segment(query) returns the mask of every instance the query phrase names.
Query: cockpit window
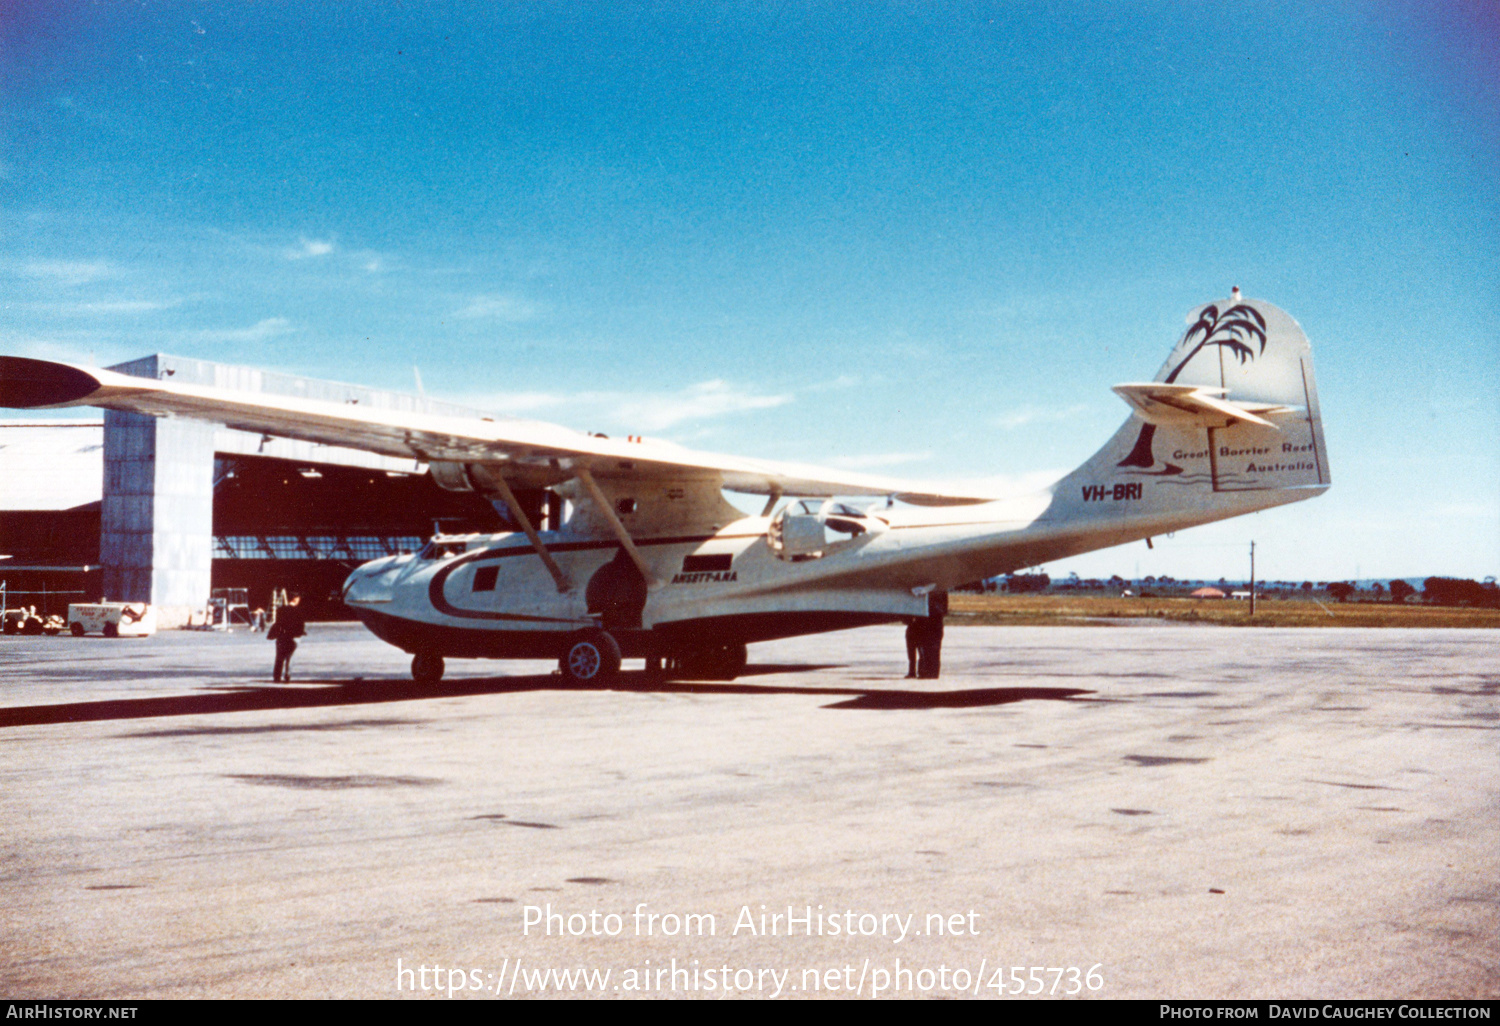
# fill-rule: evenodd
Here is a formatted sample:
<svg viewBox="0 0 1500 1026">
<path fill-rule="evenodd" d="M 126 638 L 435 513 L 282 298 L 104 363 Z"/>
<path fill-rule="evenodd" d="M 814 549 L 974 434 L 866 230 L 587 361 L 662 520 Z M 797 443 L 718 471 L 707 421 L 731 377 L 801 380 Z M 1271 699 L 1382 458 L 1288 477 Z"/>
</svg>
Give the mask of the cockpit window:
<svg viewBox="0 0 1500 1026">
<path fill-rule="evenodd" d="M 422 560 L 439 560 L 464 553 L 467 549 L 467 542 L 441 541 L 437 539 L 431 539 L 423 548 L 417 556 Z"/>
</svg>

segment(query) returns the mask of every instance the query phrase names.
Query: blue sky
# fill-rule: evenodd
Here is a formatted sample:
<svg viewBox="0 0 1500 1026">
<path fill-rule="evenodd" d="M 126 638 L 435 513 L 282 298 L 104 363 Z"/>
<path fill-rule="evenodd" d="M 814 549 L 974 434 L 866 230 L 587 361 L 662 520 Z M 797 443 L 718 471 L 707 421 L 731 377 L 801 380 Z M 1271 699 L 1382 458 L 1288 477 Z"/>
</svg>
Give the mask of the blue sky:
<svg viewBox="0 0 1500 1026">
<path fill-rule="evenodd" d="M 1313 341 L 1335 486 L 1319 500 L 1047 567 L 1052 572 L 1237 576 L 1254 537 L 1263 576 L 1307 579 L 1500 572 L 1500 17 L 1488 3 L 369 4 L 334 3 L 4 3 L 0 18 L 0 352 L 108 364 L 158 350 L 410 391 L 416 365 L 429 395 L 590 429 L 662 436 L 705 449 L 833 465 L 923 480 L 1039 485 L 1083 461 L 1126 416 L 1109 385 L 1152 376 L 1195 306 L 1239 287 L 1292 313 Z"/>
</svg>

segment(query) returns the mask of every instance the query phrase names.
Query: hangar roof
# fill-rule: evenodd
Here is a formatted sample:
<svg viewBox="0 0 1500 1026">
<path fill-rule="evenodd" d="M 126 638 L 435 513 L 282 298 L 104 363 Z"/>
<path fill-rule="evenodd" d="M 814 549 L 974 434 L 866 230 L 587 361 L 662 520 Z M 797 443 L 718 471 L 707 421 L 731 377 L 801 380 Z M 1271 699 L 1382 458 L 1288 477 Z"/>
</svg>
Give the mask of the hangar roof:
<svg viewBox="0 0 1500 1026">
<path fill-rule="evenodd" d="M 0 510 L 62 510 L 99 502 L 102 497 L 103 475 L 103 419 L 12 420 L 0 419 Z"/>
<path fill-rule="evenodd" d="M 156 354 L 107 368 L 118 372 L 151 378 L 169 377 L 178 382 L 339 402 L 347 402 L 384 409 L 411 410 L 475 417 L 486 415 L 479 411 L 431 400 L 419 396 L 167 354 Z M 215 450 L 222 454 L 256 455 L 321 464 L 352 466 L 402 473 L 425 473 L 425 465 L 361 450 L 267 436 L 220 426 L 215 430 Z"/>
</svg>

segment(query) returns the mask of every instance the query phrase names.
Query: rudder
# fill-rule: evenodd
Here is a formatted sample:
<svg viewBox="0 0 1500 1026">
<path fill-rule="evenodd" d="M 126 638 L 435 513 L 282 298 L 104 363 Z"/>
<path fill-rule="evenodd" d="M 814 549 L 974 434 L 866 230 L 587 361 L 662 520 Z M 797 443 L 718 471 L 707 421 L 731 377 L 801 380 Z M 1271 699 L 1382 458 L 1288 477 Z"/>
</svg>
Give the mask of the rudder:
<svg viewBox="0 0 1500 1026">
<path fill-rule="evenodd" d="M 1094 457 L 1059 484 L 1056 494 L 1066 498 L 1073 491 L 1084 504 L 1123 494 L 1140 513 L 1163 512 L 1172 507 L 1193 506 L 1210 518 L 1319 495 L 1331 482 L 1308 340 L 1296 320 L 1267 302 L 1242 299 L 1237 292 L 1230 300 L 1207 304 L 1190 314 L 1190 325 L 1152 382 L 1119 385 L 1114 388 L 1136 413 Z M 1215 493 L 1263 493 L 1252 495 L 1214 497 Z"/>
</svg>

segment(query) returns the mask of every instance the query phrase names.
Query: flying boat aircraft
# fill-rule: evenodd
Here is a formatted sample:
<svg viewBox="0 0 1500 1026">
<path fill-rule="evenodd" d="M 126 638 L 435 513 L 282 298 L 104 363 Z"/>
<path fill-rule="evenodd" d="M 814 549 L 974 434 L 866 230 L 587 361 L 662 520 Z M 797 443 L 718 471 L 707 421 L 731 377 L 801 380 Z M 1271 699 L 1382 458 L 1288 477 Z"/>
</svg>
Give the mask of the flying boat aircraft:
<svg viewBox="0 0 1500 1026">
<path fill-rule="evenodd" d="M 1091 459 L 1033 496 L 1005 499 L 956 493 L 820 468 L 700 452 L 648 438 L 606 438 L 533 421 L 450 417 L 172 383 L 61 363 L 0 356 L 0 406 L 23 408 L 86 406 L 213 421 L 228 427 L 419 460 L 443 489 L 478 493 L 503 505 L 520 532 L 434 536 L 420 552 L 378 559 L 355 568 L 343 587 L 343 600 L 375 635 L 411 654 L 414 679 L 436 683 L 451 658 L 555 658 L 573 683 L 607 682 L 630 657 L 690 678 L 733 679 L 745 666 L 747 644 L 928 615 L 935 594 L 987 577 L 1320 495 L 1331 485 L 1308 340 L 1294 319 L 1267 302 L 1233 297 L 1200 307 L 1153 381 L 1114 386 L 1131 410 L 1128 421 Z M 515 489 L 551 489 L 572 505 L 560 530 L 539 531 L 516 500 Z M 767 497 L 761 514 L 748 517 L 724 498 L 724 489 Z"/>
</svg>

